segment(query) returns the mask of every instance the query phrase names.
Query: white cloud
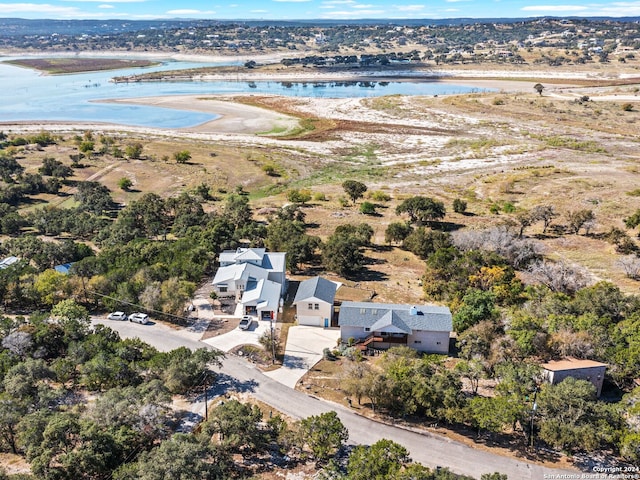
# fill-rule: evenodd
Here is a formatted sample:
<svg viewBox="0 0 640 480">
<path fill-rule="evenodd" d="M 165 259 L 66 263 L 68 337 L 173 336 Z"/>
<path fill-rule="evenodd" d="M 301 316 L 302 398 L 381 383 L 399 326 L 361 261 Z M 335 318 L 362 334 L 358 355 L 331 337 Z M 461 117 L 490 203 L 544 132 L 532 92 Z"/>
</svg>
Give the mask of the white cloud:
<svg viewBox="0 0 640 480">
<path fill-rule="evenodd" d="M 98 5 L 98 7 L 96 8 L 103 9 L 109 9 L 116 8 L 112 5 L 106 4 L 101 4 L 103 5 Z"/>
<path fill-rule="evenodd" d="M 521 9 L 524 11 L 535 11 L 558 12 L 571 12 L 587 10 L 589 8 L 585 6 L 575 5 L 532 5 L 530 6 L 526 6 Z"/>
<path fill-rule="evenodd" d="M 85 3 L 101 3 L 105 1 L 103 0 L 61 0 L 66 2 Z M 146 0 L 109 0 L 110 3 L 141 3 L 146 2 Z"/>
<path fill-rule="evenodd" d="M 375 5 L 359 4 L 355 4 L 357 5 L 352 5 L 352 8 L 357 9 L 369 9 Z"/>
<path fill-rule="evenodd" d="M 537 15 L 556 14 L 560 14 L 564 13 L 571 14 L 580 13 L 578 14 L 585 17 L 596 16 L 609 16 L 613 17 L 628 16 L 636 16 L 640 15 L 640 1 L 632 1 L 628 2 L 592 3 L 581 5 L 531 5 L 523 7 L 521 11 L 532 12 Z"/>
<path fill-rule="evenodd" d="M 328 5 L 343 5 L 356 4 L 355 0 L 328 0 L 321 3 Z"/>
<path fill-rule="evenodd" d="M 332 5 L 321 5 L 317 8 L 324 9 L 335 9 L 336 7 Z"/>
<path fill-rule="evenodd" d="M 195 15 L 210 14 L 214 14 L 217 12 L 213 11 L 205 11 L 194 9 L 174 9 L 176 10 L 171 10 L 166 12 L 166 14 L 171 15 Z"/>
<path fill-rule="evenodd" d="M 275 2 L 286 3 L 302 3 L 309 2 L 312 0 L 271 0 Z"/>
<path fill-rule="evenodd" d="M 469 2 L 473 0 L 444 0 L 448 3 L 454 3 L 465 2 Z"/>
<path fill-rule="evenodd" d="M 43 14 L 50 14 L 73 15 L 79 13 L 76 7 L 64 7 L 55 5 L 45 4 L 21 3 L 13 3 L 1 4 L 0 2 L 0 14 L 11 14 L 21 12 L 31 12 Z"/>
<path fill-rule="evenodd" d="M 269 13 L 268 10 L 251 10 L 250 13 Z"/>
<path fill-rule="evenodd" d="M 394 5 L 393 8 L 399 11 L 420 11 L 424 9 L 426 5 Z"/>
<path fill-rule="evenodd" d="M 375 16 L 384 14 L 387 12 L 384 10 L 359 10 L 355 11 L 351 10 L 349 11 L 331 11 L 326 13 L 322 18 L 333 18 L 337 17 L 344 18 L 342 17 L 351 18 L 363 18 L 367 16 Z"/>
</svg>

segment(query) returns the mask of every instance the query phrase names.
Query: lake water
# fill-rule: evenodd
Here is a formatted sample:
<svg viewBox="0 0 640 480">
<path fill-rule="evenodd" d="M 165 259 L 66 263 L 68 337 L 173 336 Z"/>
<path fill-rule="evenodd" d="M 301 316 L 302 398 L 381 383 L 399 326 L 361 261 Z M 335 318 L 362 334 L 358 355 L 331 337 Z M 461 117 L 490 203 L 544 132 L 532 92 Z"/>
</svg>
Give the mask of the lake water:
<svg viewBox="0 0 640 480">
<path fill-rule="evenodd" d="M 215 65 L 210 64 L 183 62 L 167 62 L 153 67 L 55 76 L 42 74 L 33 70 L 0 63 L 0 88 L 3 93 L 0 97 L 0 121 L 62 121 L 105 122 L 127 125 L 166 128 L 177 128 L 193 126 L 215 119 L 216 115 L 154 107 L 131 105 L 97 103 L 94 101 L 104 99 L 193 94 L 272 94 L 290 96 L 337 98 L 368 97 L 397 94 L 408 95 L 442 95 L 475 92 L 481 89 L 466 86 L 441 83 L 436 81 L 414 82 L 277 82 L 273 81 L 255 82 L 240 81 L 113 83 L 109 80 L 115 76 L 122 76 L 147 72 L 193 68 Z"/>
</svg>

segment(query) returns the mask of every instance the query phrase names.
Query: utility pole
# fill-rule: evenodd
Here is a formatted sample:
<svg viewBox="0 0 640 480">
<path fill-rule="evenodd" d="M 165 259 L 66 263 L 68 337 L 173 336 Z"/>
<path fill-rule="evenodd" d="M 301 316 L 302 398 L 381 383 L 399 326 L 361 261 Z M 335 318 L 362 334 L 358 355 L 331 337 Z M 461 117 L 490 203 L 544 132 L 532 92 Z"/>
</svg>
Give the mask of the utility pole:
<svg viewBox="0 0 640 480">
<path fill-rule="evenodd" d="M 206 371 L 205 370 L 204 387 L 205 408 L 205 421 L 208 421 L 208 380 L 208 375 Z"/>
<path fill-rule="evenodd" d="M 536 385 L 534 392 L 532 407 L 531 416 L 531 423 L 530 427 L 531 429 L 530 433 L 531 441 L 531 448 L 533 449 L 535 448 L 534 439 L 534 419 L 537 408 L 537 401 L 536 403 L 538 389 Z"/>
<path fill-rule="evenodd" d="M 271 337 L 272 357 L 272 364 L 275 364 L 275 347 L 274 332 L 273 317 L 273 313 L 271 314 L 270 323 Z"/>
</svg>

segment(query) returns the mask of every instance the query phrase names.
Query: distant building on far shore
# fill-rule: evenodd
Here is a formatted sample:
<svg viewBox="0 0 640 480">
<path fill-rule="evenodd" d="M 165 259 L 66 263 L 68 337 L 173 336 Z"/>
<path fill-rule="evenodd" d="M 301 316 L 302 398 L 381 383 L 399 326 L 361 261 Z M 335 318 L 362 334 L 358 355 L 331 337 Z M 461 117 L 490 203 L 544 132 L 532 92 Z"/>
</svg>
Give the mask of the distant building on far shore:
<svg viewBox="0 0 640 480">
<path fill-rule="evenodd" d="M 570 357 L 562 360 L 548 362 L 541 365 L 547 379 L 552 384 L 557 384 L 570 377 L 591 382 L 596 389 L 598 398 L 600 396 L 604 379 L 607 364 L 602 363 L 590 360 L 583 360 Z"/>
</svg>

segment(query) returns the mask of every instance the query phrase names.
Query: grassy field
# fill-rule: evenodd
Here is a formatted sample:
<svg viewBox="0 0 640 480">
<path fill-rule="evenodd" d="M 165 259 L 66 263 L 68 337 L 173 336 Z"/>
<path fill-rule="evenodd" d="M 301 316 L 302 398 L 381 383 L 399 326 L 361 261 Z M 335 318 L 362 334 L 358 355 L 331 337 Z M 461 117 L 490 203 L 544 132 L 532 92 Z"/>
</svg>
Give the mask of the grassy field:
<svg viewBox="0 0 640 480">
<path fill-rule="evenodd" d="M 102 58 L 37 58 L 35 59 L 19 59 L 6 62 L 18 66 L 30 68 L 46 72 L 50 74 L 67 74 L 108 70 L 116 70 L 128 68 L 139 68 L 152 66 L 158 63 L 146 60 L 133 60 Z"/>
</svg>

